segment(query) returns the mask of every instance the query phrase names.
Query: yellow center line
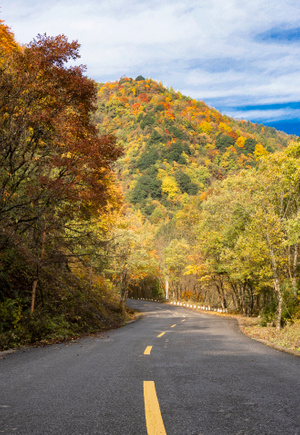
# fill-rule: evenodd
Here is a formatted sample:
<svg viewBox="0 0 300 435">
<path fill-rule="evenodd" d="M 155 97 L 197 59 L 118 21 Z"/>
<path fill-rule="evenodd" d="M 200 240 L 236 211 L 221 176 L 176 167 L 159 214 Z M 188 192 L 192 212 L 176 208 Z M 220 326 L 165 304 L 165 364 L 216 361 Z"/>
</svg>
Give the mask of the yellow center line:
<svg viewBox="0 0 300 435">
<path fill-rule="evenodd" d="M 175 324 L 171 326 L 172 328 L 176 326 L 176 324 Z"/>
<path fill-rule="evenodd" d="M 182 322 L 183 322 L 187 319 L 183 319 Z"/>
<path fill-rule="evenodd" d="M 145 411 L 145 415 L 147 431 L 148 435 L 166 435 L 164 424 L 162 418 L 158 400 L 157 397 L 154 381 L 144 381 L 143 386 L 144 384 L 144 395 Z"/>
<path fill-rule="evenodd" d="M 150 355 L 152 348 L 152 346 L 147 346 L 144 352 L 144 355 Z"/>
<path fill-rule="evenodd" d="M 157 337 L 158 338 L 162 337 L 165 333 L 166 332 L 164 332 L 160 333 Z"/>
</svg>

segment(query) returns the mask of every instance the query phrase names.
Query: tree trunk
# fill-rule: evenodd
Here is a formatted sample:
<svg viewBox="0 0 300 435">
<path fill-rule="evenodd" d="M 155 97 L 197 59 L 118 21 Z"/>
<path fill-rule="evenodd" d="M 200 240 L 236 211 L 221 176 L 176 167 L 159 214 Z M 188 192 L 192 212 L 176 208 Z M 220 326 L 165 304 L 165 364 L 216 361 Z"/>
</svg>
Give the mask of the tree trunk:
<svg viewBox="0 0 300 435">
<path fill-rule="evenodd" d="M 215 281 L 216 288 L 218 293 L 222 308 L 223 309 L 225 310 L 227 307 L 227 305 L 225 293 L 223 282 L 221 279 L 219 282 L 220 284 L 218 285 Z"/>
<path fill-rule="evenodd" d="M 246 316 L 251 317 L 253 313 L 254 305 L 254 297 L 252 285 L 250 280 L 246 280 L 244 283 L 244 295 L 247 295 L 247 298 L 246 296 L 244 297 L 245 307 L 245 312 Z M 246 303 L 247 301 L 247 305 Z"/>
<path fill-rule="evenodd" d="M 125 311 L 126 302 L 128 294 L 128 287 L 127 276 L 127 272 L 126 270 L 124 271 L 123 269 L 123 271 L 120 278 L 120 305 L 123 315 Z"/>
<path fill-rule="evenodd" d="M 167 301 L 169 298 L 169 278 L 167 275 L 165 278 L 165 297 Z"/>
<path fill-rule="evenodd" d="M 276 294 L 278 304 L 277 311 L 277 315 L 275 321 L 275 325 L 277 329 L 281 329 L 282 312 L 283 298 L 281 293 L 279 276 L 277 264 L 275 255 L 274 250 L 270 242 L 269 235 L 267 232 L 267 239 L 270 253 L 273 276 L 274 289 Z"/>
<path fill-rule="evenodd" d="M 297 297 L 297 273 L 298 255 L 298 247 L 297 243 L 294 247 L 294 252 L 293 265 L 292 282 L 294 296 Z"/>
<path fill-rule="evenodd" d="M 42 243 L 40 256 L 38 260 L 37 270 L 36 277 L 33 282 L 32 290 L 31 305 L 31 311 L 30 309 L 31 315 L 34 313 L 35 306 L 36 292 L 36 290 L 39 278 L 39 272 L 40 264 L 42 261 L 44 256 L 45 250 L 46 230 L 46 226 L 44 226 L 44 229 L 42 235 Z"/>
<path fill-rule="evenodd" d="M 279 279 L 275 284 L 275 280 L 273 285 L 277 286 L 277 296 L 278 302 L 277 315 L 275 323 L 276 327 L 278 330 L 281 329 L 282 311 L 283 302 L 283 298 L 280 290 Z"/>
<path fill-rule="evenodd" d="M 31 306 L 31 311 L 30 309 L 31 315 L 32 315 L 34 311 L 35 304 L 36 290 L 38 282 L 38 278 L 37 276 L 33 283 L 32 291 Z"/>
</svg>

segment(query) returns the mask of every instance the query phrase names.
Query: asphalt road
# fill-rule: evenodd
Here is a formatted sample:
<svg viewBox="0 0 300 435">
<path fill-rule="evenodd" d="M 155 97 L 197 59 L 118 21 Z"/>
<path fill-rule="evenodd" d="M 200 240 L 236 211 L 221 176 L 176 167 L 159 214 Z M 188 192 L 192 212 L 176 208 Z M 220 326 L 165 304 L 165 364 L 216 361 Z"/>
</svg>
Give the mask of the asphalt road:
<svg viewBox="0 0 300 435">
<path fill-rule="evenodd" d="M 252 340 L 240 333 L 234 321 L 173 306 L 141 301 L 128 301 L 128 305 L 146 313 L 142 319 L 123 328 L 95 337 L 78 340 L 77 342 L 23 350 L 7 355 L 2 355 L 0 361 L 0 434 L 60 434 L 155 435 L 161 434 L 176 435 L 221 435 L 226 434 L 293 435 L 300 434 L 300 361 L 298 357 L 274 350 Z"/>
</svg>

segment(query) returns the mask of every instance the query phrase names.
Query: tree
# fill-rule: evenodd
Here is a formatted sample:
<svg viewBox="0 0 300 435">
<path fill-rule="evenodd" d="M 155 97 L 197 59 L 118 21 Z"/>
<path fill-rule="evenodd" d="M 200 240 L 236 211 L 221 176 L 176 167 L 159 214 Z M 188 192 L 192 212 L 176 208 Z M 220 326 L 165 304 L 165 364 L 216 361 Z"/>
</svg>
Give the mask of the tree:
<svg viewBox="0 0 300 435">
<path fill-rule="evenodd" d="M 167 175 L 162 179 L 162 183 L 161 187 L 162 191 L 168 195 L 168 198 L 173 199 L 177 198 L 176 197 L 180 192 L 175 178 Z"/>
<path fill-rule="evenodd" d="M 190 178 L 189 175 L 181 170 L 178 170 L 175 174 L 175 178 L 179 186 L 182 193 L 187 193 L 191 195 L 196 195 L 198 192 L 198 186 L 194 183 L 192 183 Z"/>
<path fill-rule="evenodd" d="M 96 84 L 84 75 L 84 66 L 67 66 L 68 61 L 79 58 L 79 42 L 69 42 L 65 36 L 49 37 L 41 34 L 29 44 L 21 49 L 14 49 L 13 39 L 7 28 L 0 23 L 1 50 L 6 52 L 7 56 L 1 65 L 0 78 L 0 217 L 2 228 L 2 236 L 9 240 L 8 245 L 21 248 L 28 253 L 25 260 L 30 262 L 29 273 L 32 277 L 31 311 L 34 311 L 36 290 L 42 270 L 46 263 L 56 265 L 54 252 L 58 250 L 73 252 L 72 244 L 76 244 L 86 222 L 106 212 L 107 207 L 116 207 L 121 195 L 113 188 L 114 178 L 112 171 L 112 164 L 121 154 L 121 149 L 116 146 L 115 138 L 111 136 L 98 137 L 96 126 L 92 122 L 91 114 L 96 110 Z M 77 221 L 77 229 L 72 231 L 70 223 L 73 219 Z"/>
<path fill-rule="evenodd" d="M 214 193 L 205 203 L 199 233 L 199 238 L 202 249 L 213 272 L 227 277 L 240 306 L 246 290 L 248 294 L 248 301 L 252 313 L 254 288 L 256 295 L 265 288 L 272 288 L 277 302 L 276 327 L 280 328 L 282 320 L 285 289 L 290 286 L 294 295 L 295 304 L 298 292 L 297 284 L 299 269 L 298 253 L 299 249 L 299 229 L 298 225 L 300 196 L 299 185 L 300 176 L 299 169 L 299 144 L 295 143 L 289 146 L 286 151 L 263 157 L 257 170 L 245 171 L 238 176 L 232 177 L 215 186 Z"/>
<path fill-rule="evenodd" d="M 0 66 L 5 64 L 13 52 L 18 51 L 20 50 L 20 46 L 16 43 L 14 36 L 9 27 L 5 25 L 3 20 L 0 20 L 0 56 L 1 54 L 0 62 Z"/>
<path fill-rule="evenodd" d="M 180 281 L 184 274 L 185 269 L 188 263 L 188 256 L 190 253 L 190 247 L 188 243 L 185 239 L 173 239 L 165 249 L 164 254 L 165 259 L 164 260 L 167 271 L 167 274 L 169 278 L 174 291 L 173 292 L 173 296 L 175 296 L 175 290 L 177 299 L 181 296 Z"/>
<path fill-rule="evenodd" d="M 257 142 L 255 139 L 251 138 L 247 138 L 244 144 L 244 148 L 247 152 L 248 153 L 254 153 Z"/>
<path fill-rule="evenodd" d="M 142 218 L 140 214 L 135 214 L 129 209 L 126 214 L 120 215 L 119 219 L 112 233 L 110 245 L 113 256 L 111 265 L 112 269 L 108 270 L 107 273 L 112 276 L 119 290 L 121 308 L 125 309 L 125 305 L 130 285 L 149 276 L 154 276 L 158 274 L 158 268 L 156 256 L 151 243 L 153 237 L 153 233 L 150 224 L 144 226 Z"/>
<path fill-rule="evenodd" d="M 147 169 L 151 166 L 155 164 L 159 158 L 159 156 L 158 152 L 156 148 L 151 148 L 147 150 L 146 150 L 139 159 L 136 165 L 136 166 L 139 170 L 143 171 Z"/>
<path fill-rule="evenodd" d="M 217 138 L 216 141 L 216 148 L 220 150 L 225 151 L 226 149 L 227 148 L 234 145 L 235 143 L 235 142 L 234 138 L 225 134 L 220 133 Z"/>
<path fill-rule="evenodd" d="M 142 76 L 140 75 L 136 77 L 135 80 L 138 81 L 145 81 L 145 78 Z"/>
<path fill-rule="evenodd" d="M 151 175 L 145 174 L 140 177 L 133 191 L 131 200 L 133 204 L 141 203 L 145 199 L 150 195 L 153 199 L 160 198 L 162 193 L 161 188 L 162 184 L 161 180 L 158 180 Z"/>
</svg>

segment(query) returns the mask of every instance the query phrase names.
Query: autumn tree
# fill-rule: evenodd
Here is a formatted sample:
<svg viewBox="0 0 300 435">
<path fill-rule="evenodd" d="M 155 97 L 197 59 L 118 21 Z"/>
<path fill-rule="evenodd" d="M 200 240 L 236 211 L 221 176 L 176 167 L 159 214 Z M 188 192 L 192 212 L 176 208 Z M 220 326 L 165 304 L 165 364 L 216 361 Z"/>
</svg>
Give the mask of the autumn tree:
<svg viewBox="0 0 300 435">
<path fill-rule="evenodd" d="M 69 61 L 79 59 L 79 45 L 77 41 L 69 42 L 63 34 L 52 38 L 41 34 L 26 46 L 16 48 L 10 30 L 1 23 L 0 28 L 0 38 L 1 49 L 7 56 L 1 65 L 0 77 L 0 219 L 2 226 L 2 237 L 7 243 L 2 245 L 2 257 L 7 255 L 7 248 L 22 247 L 28 267 L 27 274 L 32 286 L 31 311 L 34 311 L 36 290 L 42 271 L 46 264 L 56 266 L 59 257 L 73 257 L 78 242 L 91 234 L 91 229 L 86 227 L 86 223 L 106 212 L 107 207 L 116 207 L 121 197 L 119 193 L 114 187 L 114 178 L 111 167 L 113 163 L 121 154 L 120 148 L 116 146 L 114 137 L 107 136 L 100 137 L 90 115 L 96 110 L 96 84 L 85 76 L 85 68 L 81 66 L 70 66 Z M 9 267 L 4 273 L 9 274 Z"/>
<path fill-rule="evenodd" d="M 149 276 L 158 276 L 158 268 L 157 257 L 152 242 L 154 236 L 150 223 L 144 224 L 143 219 L 140 213 L 135 214 L 132 210 L 127 210 L 120 215 L 111 233 L 110 248 L 112 258 L 111 269 L 107 270 L 108 276 L 111 276 L 119 290 L 120 300 L 120 304 L 124 310 L 130 286 L 136 284 L 140 281 Z"/>
<path fill-rule="evenodd" d="M 297 225 L 299 212 L 299 143 L 294 143 L 284 152 L 279 152 L 269 156 L 263 157 L 257 170 L 246 171 L 238 176 L 230 177 L 215 187 L 213 195 L 205 203 L 199 230 L 199 239 L 206 256 L 206 262 L 212 267 L 212 271 L 219 276 L 225 276 L 236 298 L 239 307 L 243 307 L 247 296 L 248 313 L 252 315 L 254 303 L 254 296 L 258 295 L 267 288 L 272 289 L 277 305 L 275 320 L 278 329 L 281 325 L 285 300 L 290 289 L 294 299 L 293 305 L 297 305 L 299 262 L 298 258 L 299 246 L 299 230 Z"/>
<path fill-rule="evenodd" d="M 182 289 L 181 281 L 184 274 L 185 269 L 188 264 L 188 257 L 190 253 L 190 247 L 187 241 L 183 239 L 173 239 L 165 249 L 164 252 L 166 270 L 170 281 L 171 287 L 173 291 L 173 297 L 176 297 L 178 299 L 181 297 Z"/>
</svg>

